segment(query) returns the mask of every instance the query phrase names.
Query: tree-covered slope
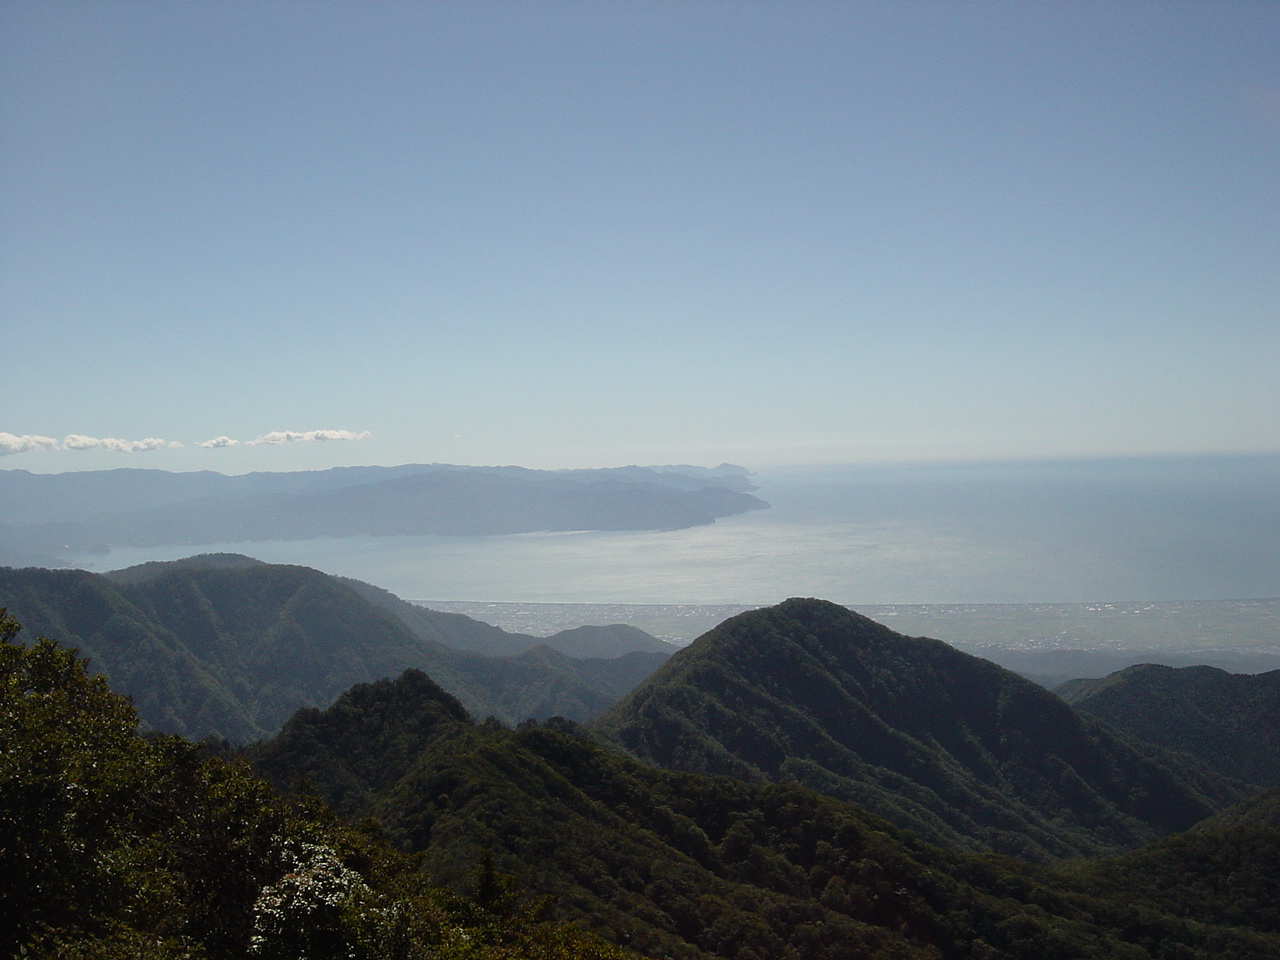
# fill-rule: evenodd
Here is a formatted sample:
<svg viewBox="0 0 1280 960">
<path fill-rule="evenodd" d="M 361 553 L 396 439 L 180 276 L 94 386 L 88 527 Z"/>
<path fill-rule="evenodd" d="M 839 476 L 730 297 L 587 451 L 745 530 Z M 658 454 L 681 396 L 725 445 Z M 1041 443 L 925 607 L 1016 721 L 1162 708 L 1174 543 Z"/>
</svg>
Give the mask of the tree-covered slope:
<svg viewBox="0 0 1280 960">
<path fill-rule="evenodd" d="M 581 721 L 597 715 L 665 661 L 665 655 L 639 653 L 613 659 L 576 659 L 542 647 L 537 647 L 516 656 L 490 657 L 437 648 L 430 657 L 424 657 L 419 666 L 454 695 L 479 719 L 490 716 L 509 725 L 530 718 L 538 719 L 559 716 Z"/>
<path fill-rule="evenodd" d="M 107 676 L 116 690 L 132 698 L 144 723 L 154 729 L 193 737 L 214 736 L 237 740 L 257 738 L 266 728 L 259 715 L 256 679 L 204 658 L 105 579 L 83 571 L 16 570 L 0 569 L 0 601 L 25 624 L 19 639 L 32 644 L 40 636 L 64 638 L 89 658 L 92 669 Z"/>
<path fill-rule="evenodd" d="M 381 815 L 402 851 L 386 844 L 370 821 L 353 828 L 311 794 L 283 800 L 239 762 L 202 758 L 199 749 L 177 738 L 139 737 L 132 708 L 54 641 L 15 646 L 16 625 L 0 610 L 0 942 L 0 955 L 72 960 L 297 960 L 608 960 L 635 955 L 733 960 L 1095 960 L 1280 959 L 1274 835 L 1254 843 L 1233 841 L 1228 831 L 1273 826 L 1277 819 L 1266 797 L 1204 826 L 1204 849 L 1175 847 L 1179 837 L 1109 864 L 1082 863 L 1060 870 L 933 848 L 861 811 L 793 784 L 766 784 L 664 771 L 607 750 L 559 722 L 513 730 L 471 722 L 453 699 L 419 672 L 354 688 L 327 711 L 303 711 L 285 727 L 285 765 L 310 762 L 313 777 L 340 775 L 367 792 L 349 805 Z"/>
<path fill-rule="evenodd" d="M 984 847 L 1029 858 L 1099 853 L 1131 847 L 1186 827 L 1242 795 L 1239 787 L 1196 765 L 1139 745 L 1071 709 L 1051 693 L 1009 671 L 933 640 L 903 637 L 838 605 L 814 600 L 791 600 L 775 607 L 741 614 L 699 638 L 592 724 L 595 734 L 643 759 L 671 769 L 724 774 L 751 780 L 795 781 L 864 807 L 929 839 L 961 847 Z"/>
<path fill-rule="evenodd" d="M 508 881 L 481 867 L 470 899 L 426 883 L 413 858 L 398 853 L 368 829 L 354 829 L 313 800 L 283 800 L 242 764 L 202 758 L 196 747 L 177 738 L 142 738 L 131 706 L 69 651 L 48 639 L 26 648 L 9 642 L 18 626 L 0 610 L 0 942 L 0 956 L 76 960 L 287 960 L 305 957 L 317 960 L 493 960 L 522 957 L 556 960 L 621 960 L 621 951 L 571 928 L 541 922 L 515 895 Z"/>
<path fill-rule="evenodd" d="M 77 571 L 0 569 L 0 599 L 26 626 L 23 637 L 57 636 L 78 647 L 119 691 L 132 697 L 144 722 L 155 729 L 199 739 L 209 735 L 243 743 L 272 734 L 297 708 L 326 705 L 353 684 L 397 675 L 409 667 L 425 670 L 479 716 L 493 715 L 509 722 L 558 714 L 583 720 L 603 709 L 662 660 L 657 654 L 597 661 L 557 656 L 536 648 L 517 656 L 496 658 L 467 653 L 426 638 L 387 610 L 363 599 L 350 585 L 310 568 L 249 562 L 233 555 L 149 565 L 106 576 Z M 454 635 L 465 631 L 467 618 L 442 614 Z M 498 629 L 469 620 L 481 637 Z"/>
<path fill-rule="evenodd" d="M 314 708 L 298 711 L 275 738 L 249 748 L 256 766 L 282 789 L 298 779 L 322 786 L 325 797 L 336 809 L 349 814 L 367 810 L 378 792 L 396 783 L 436 738 L 471 724 L 465 708 L 420 671 L 409 670 L 395 680 L 386 679 L 353 687 L 325 711 Z"/>
<path fill-rule="evenodd" d="M 1119 898 L 1141 910 L 1179 915 L 1197 923 L 1250 929 L 1273 935 L 1280 934 L 1280 897 L 1276 880 L 1280 875 L 1280 792 L 1274 791 L 1232 807 L 1184 832 L 1113 859 L 1086 861 L 1073 865 L 1070 874 L 1081 887 L 1098 895 Z"/>
<path fill-rule="evenodd" d="M 1069 960 L 1280 956 L 1280 937 L 1248 930 L 1248 923 L 1187 922 L 1176 903 L 1135 908 L 1110 892 L 1101 876 L 1065 874 L 1006 859 L 948 851 L 921 842 L 870 814 L 795 784 L 769 784 L 663 770 L 611 751 L 560 721 L 511 729 L 450 719 L 440 698 L 417 676 L 351 691 L 328 711 L 299 714 L 274 741 L 256 748 L 254 756 L 281 783 L 295 773 L 310 774 L 318 791 L 341 802 L 361 795 L 370 799 L 354 812 L 374 814 L 401 848 L 419 851 L 429 877 L 447 885 L 464 882 L 473 861 L 485 851 L 531 891 L 555 897 L 554 913 L 649 956 L 738 960 L 876 960 L 882 958 Z M 1272 891 L 1256 910 L 1260 917 L 1277 902 Z"/>
<path fill-rule="evenodd" d="M 1234 674 L 1209 666 L 1175 668 L 1151 664 L 1136 665 L 1097 680 L 1075 680 L 1054 691 L 1075 708 L 1144 740 L 1194 755 L 1225 775 L 1269 787 L 1280 787 L 1280 670 L 1256 675 Z"/>
</svg>

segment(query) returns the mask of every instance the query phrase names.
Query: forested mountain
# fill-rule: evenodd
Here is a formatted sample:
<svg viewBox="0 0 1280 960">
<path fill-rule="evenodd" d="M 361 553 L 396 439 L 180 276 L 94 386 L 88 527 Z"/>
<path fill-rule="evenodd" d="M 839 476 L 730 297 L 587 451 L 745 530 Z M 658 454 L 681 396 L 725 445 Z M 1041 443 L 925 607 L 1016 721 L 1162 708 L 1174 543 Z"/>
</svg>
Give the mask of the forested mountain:
<svg viewBox="0 0 1280 960">
<path fill-rule="evenodd" d="M 251 746 L 250 753 L 259 769 L 283 789 L 301 778 L 315 785 L 335 808 L 348 815 L 367 811 L 377 794 L 395 784 L 414 765 L 437 737 L 450 735 L 471 724 L 471 718 L 461 704 L 420 671 L 410 669 L 396 679 L 354 686 L 324 711 L 313 708 L 299 711 L 287 721 L 283 730 L 269 741 Z"/>
<path fill-rule="evenodd" d="M 131 706 L 50 640 L 25 649 L 10 642 L 16 626 L 0 615 L 0 883 L 0 953 L 73 960 L 273 958 L 610 960 L 623 954 L 597 937 L 626 946 L 630 956 L 767 960 L 1167 960 L 1280 960 L 1280 816 L 1275 795 L 1259 797 L 1181 834 L 1115 859 L 1046 866 L 934 847 L 859 809 L 800 786 L 662 770 L 610 750 L 559 718 L 509 729 L 491 720 L 476 725 L 458 702 L 419 670 L 350 689 L 326 710 L 303 709 L 252 755 L 279 785 L 307 787 L 293 799 L 279 799 L 238 763 L 206 758 L 179 738 L 139 738 Z M 355 829 L 327 810 L 316 791 L 355 815 L 375 815 L 401 853 L 381 841 L 370 821 Z"/>
<path fill-rule="evenodd" d="M 1048 959 L 1280 957 L 1280 940 L 1271 921 L 1280 902 L 1274 884 L 1260 882 L 1280 849 L 1280 829 L 1265 826 L 1253 846 L 1203 864 L 1190 847 L 1155 847 L 1117 863 L 1052 868 L 933 847 L 861 810 L 795 784 L 772 784 L 662 770 L 610 751 L 562 721 L 511 729 L 461 720 L 445 695 L 419 674 L 352 689 L 326 711 L 305 711 L 292 718 L 278 737 L 254 749 L 254 759 L 279 785 L 309 777 L 313 788 L 354 814 L 374 814 L 398 846 L 420 852 L 429 877 L 446 885 L 463 883 L 482 850 L 536 893 L 554 895 L 554 917 L 571 919 L 644 955 L 701 960 L 876 960 L 880 958 Z M 1157 871 L 1176 866 L 1181 890 L 1234 890 L 1250 898 L 1181 904 L 1174 889 L 1161 890 Z M 1230 879 L 1212 871 L 1228 866 L 1234 871 Z M 1229 834 L 1204 833 L 1206 844 Z"/>
<path fill-rule="evenodd" d="M 749 492 L 755 489 L 743 469 L 726 466 L 712 470 L 690 467 L 557 471 L 429 464 L 227 476 L 211 472 L 183 473 L 129 469 L 60 474 L 0 471 L 0 526 L 4 542 L 0 560 L 9 564 L 50 562 L 48 558 L 105 547 L 416 534 L 496 534 L 554 530 L 611 530 L 672 529 L 711 523 L 714 519 L 768 506 Z"/>
<path fill-rule="evenodd" d="M 241 763 L 201 758 L 198 748 L 177 738 L 140 738 L 131 705 L 52 640 L 24 648 L 9 642 L 18 625 L 0 614 L 0 956 L 62 960 L 282 960 L 305 957 L 317 960 L 495 960 L 525 957 L 546 960 L 621 960 L 623 952 L 569 927 L 541 922 L 530 904 L 521 903 L 510 882 L 477 860 L 467 896 L 426 883 L 415 859 L 394 851 L 371 830 L 353 828 L 315 800 L 283 800 Z"/>
<path fill-rule="evenodd" d="M 961 848 L 986 848 L 1030 858 L 1114 852 L 1184 828 L 1243 795 L 1241 787 L 1191 760 L 1140 744 L 1073 710 L 1051 693 L 1012 672 L 934 640 L 904 637 L 843 607 L 817 600 L 791 600 L 774 607 L 740 614 L 696 640 L 589 726 L 598 736 L 647 761 L 673 769 L 763 781 L 797 782 L 864 807 L 927 839 Z"/>
<path fill-rule="evenodd" d="M 1138 911 L 1179 915 L 1187 922 L 1223 925 L 1280 935 L 1280 899 L 1275 878 L 1280 877 L 1280 792 L 1272 791 L 1228 809 L 1200 823 L 1187 832 L 1173 835 L 1149 846 L 1112 858 L 1076 862 L 1065 871 L 1084 889 L 1103 896 L 1120 899 Z"/>
<path fill-rule="evenodd" d="M 508 722 L 555 715 L 584 719 L 604 709 L 666 658 L 661 652 L 638 652 L 615 658 L 572 658 L 459 615 L 421 612 L 411 628 L 391 612 L 362 598 L 351 585 L 309 568 L 258 563 L 242 557 L 217 555 L 170 563 L 150 564 L 106 576 L 74 571 L 0 569 L 0 601 L 25 625 L 22 637 L 55 636 L 78 648 L 120 691 L 132 697 L 144 722 L 154 729 L 195 738 L 213 736 L 243 743 L 272 734 L 299 707 L 326 705 L 352 684 L 397 675 L 408 667 L 426 670 L 478 716 L 493 715 Z M 472 630 L 481 644 L 508 638 L 527 647 L 516 656 L 486 657 L 445 645 L 464 643 Z M 606 630 L 602 638 L 610 652 L 617 648 L 615 632 Z M 584 637 L 575 633 L 570 642 L 580 648 Z"/>
<path fill-rule="evenodd" d="M 1095 680 L 1075 680 L 1054 691 L 1074 707 L 1146 741 L 1194 755 L 1226 775 L 1269 787 L 1280 787 L 1280 670 L 1256 675 L 1233 674 L 1210 666 L 1176 668 L 1143 663 Z"/>
</svg>

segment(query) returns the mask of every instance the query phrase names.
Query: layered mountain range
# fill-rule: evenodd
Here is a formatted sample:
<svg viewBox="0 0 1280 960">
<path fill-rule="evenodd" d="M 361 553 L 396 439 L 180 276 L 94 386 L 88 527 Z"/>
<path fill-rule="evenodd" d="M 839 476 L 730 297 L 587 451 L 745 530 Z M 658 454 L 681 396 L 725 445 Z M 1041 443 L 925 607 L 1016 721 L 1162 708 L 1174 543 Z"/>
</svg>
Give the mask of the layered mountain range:
<svg viewBox="0 0 1280 960">
<path fill-rule="evenodd" d="M 399 679 L 353 688 L 326 711 L 305 711 L 251 754 L 259 768 L 280 786 L 304 780 L 349 814 L 375 816 L 398 847 L 417 852 L 435 883 L 465 885 L 469 865 L 486 854 L 539 895 L 553 896 L 556 915 L 648 956 L 695 958 L 1044 958 L 1280 956 L 1280 908 L 1269 871 L 1280 864 L 1280 795 L 1270 794 L 1228 809 L 1191 832 L 1174 834 L 1129 854 L 1053 867 L 935 847 L 859 807 L 797 784 L 674 771 L 615 752 L 568 722 L 527 723 L 515 730 L 461 720 L 456 705 L 424 675 L 409 672 Z"/>
<path fill-rule="evenodd" d="M 27 621 L 18 639 L 51 632 L 82 647 L 161 732 L 219 710 L 251 733 L 281 729 L 246 754 L 280 790 L 303 789 L 298 809 L 314 811 L 318 796 L 349 817 L 372 817 L 431 883 L 476 897 L 485 936 L 417 949 L 411 939 L 386 940 L 369 956 L 499 956 L 503 936 L 535 942 L 513 892 L 518 882 L 532 903 L 551 897 L 546 916 L 645 956 L 736 960 L 852 958 L 1047 958 L 1280 957 L 1280 800 L 1240 763 L 1211 765 L 1190 749 L 1208 728 L 1225 744 L 1268 725 L 1275 703 L 1267 677 L 1227 681 L 1195 671 L 1133 671 L 1067 691 L 1082 704 L 1131 689 L 1163 739 L 1158 745 L 1083 712 L 1020 676 L 934 640 L 903 636 L 835 604 L 803 598 L 733 617 L 669 658 L 661 650 L 581 659 L 474 621 L 415 608 L 375 587 L 230 555 L 133 568 L 105 578 L 74 571 L 0 570 L 0 604 Z M 210 850 L 266 802 L 259 798 L 232 809 L 198 796 L 183 802 L 219 812 L 188 839 L 185 813 L 170 833 Z M 358 946 L 392 916 L 367 897 L 361 914 L 309 914 L 308 929 L 336 929 Z M 167 839 L 147 834 L 138 851 L 113 853 L 109 864 L 165 863 L 170 878 L 194 862 L 188 849 L 161 856 Z M 659 641 L 613 627 L 563 637 L 567 649 L 622 650 Z M 229 929 L 249 930 L 256 884 L 285 883 L 273 859 L 226 907 Z M 53 767 L 18 770 L 12 804 L 66 790 L 40 787 Z M 377 884 L 368 830 L 348 847 L 346 866 Z M 112 748 L 147 756 L 137 782 L 154 781 L 176 746 Z M 505 723 L 473 708 L 476 697 L 498 691 L 514 699 Z M 0 705 L 13 737 L 29 736 L 14 721 L 47 701 L 20 698 Z M 582 703 L 587 688 L 596 699 L 574 719 L 525 709 L 525 704 Z M 1186 725 L 1172 721 L 1207 691 L 1221 706 Z M 99 822 L 149 795 L 131 786 L 121 801 L 92 807 Z M 235 956 L 235 943 L 192 932 L 208 957 Z M 147 812 L 101 835 L 125 838 L 155 822 Z M 111 922 L 144 930 L 150 913 L 135 905 Z M 164 773 L 156 790 L 171 805 L 176 789 Z M 650 656 L 624 679 L 613 666 Z M 188 792 L 215 775 L 178 777 Z M 468 928 L 434 921 L 432 937 Z M 585 946 L 573 956 L 612 956 L 603 947 Z M 91 785 L 97 775 L 71 772 L 69 783 Z M 86 750 L 77 733 L 56 749 Z M 499 657 L 458 650 L 469 641 Z"/>
<path fill-rule="evenodd" d="M 183 561 L 147 564 L 101 576 L 81 570 L 0 569 L 0 600 L 24 626 L 24 637 L 54 636 L 79 649 L 116 689 L 132 697 L 143 721 L 154 729 L 196 738 L 214 737 L 242 744 L 273 734 L 296 709 L 326 705 L 352 685 L 422 668 L 446 685 L 476 717 L 494 716 L 507 722 L 558 715 L 581 720 L 600 712 L 669 656 L 670 646 L 629 626 L 586 628 L 546 638 L 510 633 L 457 614 L 436 613 L 407 603 L 378 588 L 297 566 L 266 564 L 237 555 L 206 555 Z"/>
</svg>

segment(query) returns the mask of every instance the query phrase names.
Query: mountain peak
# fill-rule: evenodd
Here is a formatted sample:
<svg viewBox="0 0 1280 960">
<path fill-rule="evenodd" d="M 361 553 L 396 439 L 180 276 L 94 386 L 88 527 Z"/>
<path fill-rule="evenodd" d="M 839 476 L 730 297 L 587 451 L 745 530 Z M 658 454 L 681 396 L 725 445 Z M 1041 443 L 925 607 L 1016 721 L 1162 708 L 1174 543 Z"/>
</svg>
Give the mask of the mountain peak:
<svg viewBox="0 0 1280 960">
<path fill-rule="evenodd" d="M 1191 824 L 1237 794 L 1207 771 L 1154 762 L 1137 747 L 1096 727 L 1046 690 L 1003 668 L 932 639 L 907 637 L 837 604 L 797 597 L 777 605 L 740 614 L 695 640 L 592 725 L 602 737 L 658 765 L 754 780 L 793 780 L 861 805 L 935 841 L 1037 857 L 1102 852 L 1145 841 Z"/>
<path fill-rule="evenodd" d="M 232 553 L 206 553 L 169 561 L 150 561 L 105 573 L 102 577 L 118 584 L 137 583 L 157 578 L 171 572 L 185 570 L 236 570 L 268 566 L 265 562 L 242 554 Z"/>
<path fill-rule="evenodd" d="M 402 776 L 427 745 L 444 731 L 470 725 L 470 718 L 461 704 L 418 669 L 405 670 L 398 678 L 355 685 L 324 711 L 313 708 L 298 711 L 274 739 L 253 749 L 255 764 L 281 787 L 285 779 L 302 777 L 324 786 L 327 799 L 340 809 L 350 811 L 364 806 L 372 795 Z"/>
</svg>

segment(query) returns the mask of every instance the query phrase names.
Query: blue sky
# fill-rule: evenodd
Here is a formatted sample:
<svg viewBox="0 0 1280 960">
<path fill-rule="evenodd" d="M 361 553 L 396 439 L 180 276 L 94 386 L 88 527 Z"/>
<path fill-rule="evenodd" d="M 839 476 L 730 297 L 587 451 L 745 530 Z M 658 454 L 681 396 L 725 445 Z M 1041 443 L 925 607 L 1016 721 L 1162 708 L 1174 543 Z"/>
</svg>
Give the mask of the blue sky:
<svg viewBox="0 0 1280 960">
<path fill-rule="evenodd" d="M 1280 5 L 1273 3 L 929 3 L 899 2 L 53 3 L 0 5 L 0 323 L 9 377 L 0 412 L 0 466 L 41 472 L 126 466 L 235 472 L 432 461 L 558 467 L 729 461 L 753 465 L 1066 457 L 1280 450 Z"/>
</svg>

